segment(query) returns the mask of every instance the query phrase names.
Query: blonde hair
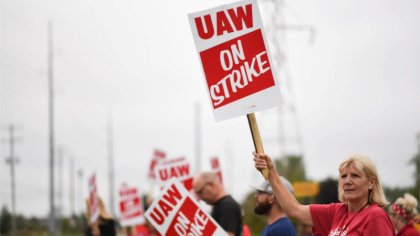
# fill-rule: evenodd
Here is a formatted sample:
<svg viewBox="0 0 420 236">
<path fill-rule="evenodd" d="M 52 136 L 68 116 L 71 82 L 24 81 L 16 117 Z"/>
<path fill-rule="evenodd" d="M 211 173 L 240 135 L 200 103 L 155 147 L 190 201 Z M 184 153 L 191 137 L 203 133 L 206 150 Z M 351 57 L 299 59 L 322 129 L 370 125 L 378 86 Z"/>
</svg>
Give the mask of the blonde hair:
<svg viewBox="0 0 420 236">
<path fill-rule="evenodd" d="M 389 208 L 389 212 L 399 217 L 404 223 L 408 223 L 409 220 L 414 218 L 417 214 L 417 208 L 418 202 L 416 198 L 412 195 L 408 193 L 404 193 L 404 197 L 399 197 Z"/>
<path fill-rule="evenodd" d="M 110 213 L 106 210 L 105 206 L 101 197 L 98 197 L 99 201 L 98 203 L 99 211 L 99 215 L 101 218 L 108 219 L 112 219 L 112 217 Z M 86 210 L 87 208 L 86 215 L 86 216 L 89 221 L 90 215 L 90 211 L 89 204 L 90 198 L 88 198 L 85 200 L 86 206 Z"/>
<path fill-rule="evenodd" d="M 375 203 L 382 207 L 389 204 L 384 193 L 377 171 L 375 164 L 371 161 L 368 157 L 360 155 L 349 156 L 351 157 L 341 163 L 339 167 L 339 173 L 343 168 L 351 166 L 355 168 L 358 172 L 364 173 L 367 178 L 374 181 L 373 189 L 369 190 L 369 194 L 368 199 L 369 203 Z M 348 200 L 345 198 L 343 189 L 341 187 L 341 178 L 339 177 L 338 191 L 339 195 L 339 200 L 344 203 Z"/>
</svg>

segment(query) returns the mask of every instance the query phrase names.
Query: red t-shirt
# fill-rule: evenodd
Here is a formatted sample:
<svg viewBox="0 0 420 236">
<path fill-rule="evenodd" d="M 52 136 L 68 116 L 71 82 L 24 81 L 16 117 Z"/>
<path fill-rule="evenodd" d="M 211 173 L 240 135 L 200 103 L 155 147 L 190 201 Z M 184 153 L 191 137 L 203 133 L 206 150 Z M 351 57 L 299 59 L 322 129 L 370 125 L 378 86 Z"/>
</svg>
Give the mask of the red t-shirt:
<svg viewBox="0 0 420 236">
<path fill-rule="evenodd" d="M 392 223 L 388 215 L 382 208 L 375 204 L 369 205 L 359 212 L 358 213 L 348 212 L 347 204 L 339 203 L 335 203 L 326 205 L 314 204 L 310 205 L 310 212 L 314 224 L 312 229 L 315 236 L 357 236 L 361 235 L 368 236 L 394 236 L 395 234 Z"/>
<path fill-rule="evenodd" d="M 406 225 L 402 228 L 400 230 L 397 234 L 397 236 L 420 236 L 420 234 L 412 224 L 408 224 Z"/>
</svg>

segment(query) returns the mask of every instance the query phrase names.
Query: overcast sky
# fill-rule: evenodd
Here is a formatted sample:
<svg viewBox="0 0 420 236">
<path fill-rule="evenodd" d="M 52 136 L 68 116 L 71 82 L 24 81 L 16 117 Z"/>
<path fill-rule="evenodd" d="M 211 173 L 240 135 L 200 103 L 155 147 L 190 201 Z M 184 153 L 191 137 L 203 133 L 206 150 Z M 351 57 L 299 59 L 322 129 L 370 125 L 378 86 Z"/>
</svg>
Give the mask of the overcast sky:
<svg viewBox="0 0 420 236">
<path fill-rule="evenodd" d="M 83 170 L 83 193 L 78 179 L 76 182 L 76 211 L 82 210 L 81 195 L 87 195 L 87 177 L 96 172 L 99 192 L 108 205 L 107 146 L 107 131 L 108 117 L 112 116 L 113 123 L 116 190 L 125 182 L 145 193 L 152 188 L 146 179 L 148 165 L 155 148 L 165 151 L 170 158 L 185 156 L 195 167 L 194 105 L 197 101 L 201 107 L 201 123 L 202 169 L 209 169 L 209 158 L 216 155 L 220 157 L 229 192 L 240 201 L 262 177 L 254 170 L 251 153 L 254 148 L 245 116 L 219 122 L 214 121 L 199 60 L 186 14 L 234 2 L 226 0 L 181 1 L 87 0 L 59 1 L 1 0 L 0 6 L 0 123 L 3 127 L 10 124 L 17 125 L 16 135 L 21 139 L 15 146 L 15 154 L 20 158 L 16 167 L 17 195 L 17 212 L 29 215 L 46 216 L 49 210 L 48 196 L 48 155 L 47 22 L 51 19 L 53 23 L 54 45 L 55 113 L 55 142 L 64 150 L 63 191 L 64 214 L 69 214 L 68 162 L 71 157 L 75 160 L 76 170 Z M 281 90 L 294 96 L 288 101 L 296 107 L 296 119 L 283 119 L 285 128 L 281 135 L 287 139 L 297 135 L 302 139 L 302 146 L 298 151 L 303 153 L 308 178 L 316 180 L 337 176 L 338 164 L 350 154 L 364 154 L 370 156 L 376 163 L 384 185 L 406 187 L 414 184 L 414 168 L 407 163 L 418 151 L 416 136 L 420 129 L 420 0 L 343 0 L 299 0 L 284 2 L 279 13 L 286 25 L 306 25 L 314 28 L 313 34 L 307 31 L 281 30 L 278 42 L 287 58 L 280 66 L 280 85 L 287 80 L 290 87 Z M 288 150 L 286 146 L 278 146 L 280 117 L 277 107 L 256 114 L 266 152 L 275 157 Z M 1 143 L 1 183 L 0 204 L 10 206 L 10 167 L 4 163 L 10 149 L 7 143 Z M 270 32 L 270 4 L 266 1 L 259 1 L 265 28 Z M 7 129 L 1 128 L 2 140 L 8 137 Z M 300 126 L 299 132 L 290 127 Z M 269 49 L 276 46 L 270 41 Z"/>
</svg>

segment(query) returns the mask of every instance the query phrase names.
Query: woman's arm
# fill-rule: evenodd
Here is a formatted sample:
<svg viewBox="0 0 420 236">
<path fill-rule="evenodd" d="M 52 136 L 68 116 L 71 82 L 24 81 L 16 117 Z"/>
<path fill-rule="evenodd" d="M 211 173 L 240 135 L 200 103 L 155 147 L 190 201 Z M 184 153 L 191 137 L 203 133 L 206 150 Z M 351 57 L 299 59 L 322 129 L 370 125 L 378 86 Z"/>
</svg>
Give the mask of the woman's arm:
<svg viewBox="0 0 420 236">
<path fill-rule="evenodd" d="M 304 224 L 312 226 L 313 222 L 310 212 L 309 205 L 301 205 L 296 199 L 283 185 L 270 157 L 263 153 L 259 154 L 255 152 L 253 152 L 256 170 L 260 170 L 268 168 L 269 171 L 268 180 L 273 190 L 273 192 L 278 202 L 282 208 L 289 217 L 294 218 L 298 220 Z"/>
</svg>

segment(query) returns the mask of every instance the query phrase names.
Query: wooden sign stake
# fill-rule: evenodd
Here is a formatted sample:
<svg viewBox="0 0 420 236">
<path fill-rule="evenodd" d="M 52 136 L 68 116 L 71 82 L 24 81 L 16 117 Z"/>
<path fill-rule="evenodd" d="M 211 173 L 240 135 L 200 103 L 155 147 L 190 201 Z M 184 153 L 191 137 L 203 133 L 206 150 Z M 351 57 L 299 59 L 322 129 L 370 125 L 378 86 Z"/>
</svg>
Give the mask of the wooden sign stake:
<svg viewBox="0 0 420 236">
<path fill-rule="evenodd" d="M 256 117 L 254 113 L 249 113 L 251 114 L 247 114 L 247 117 L 251 132 L 254 144 L 255 150 L 258 153 L 264 153 L 263 145 L 262 142 L 259 131 L 258 126 L 256 119 Z M 264 169 L 262 170 L 260 170 L 260 171 L 266 180 L 268 180 L 269 169 Z"/>
</svg>

